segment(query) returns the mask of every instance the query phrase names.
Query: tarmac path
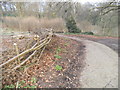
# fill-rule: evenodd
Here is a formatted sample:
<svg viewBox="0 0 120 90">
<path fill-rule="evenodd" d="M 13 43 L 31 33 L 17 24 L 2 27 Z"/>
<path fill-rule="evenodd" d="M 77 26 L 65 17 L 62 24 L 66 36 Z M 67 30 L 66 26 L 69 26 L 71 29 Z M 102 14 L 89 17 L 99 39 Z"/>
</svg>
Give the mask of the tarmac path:
<svg viewBox="0 0 120 90">
<path fill-rule="evenodd" d="M 85 66 L 82 72 L 81 71 L 80 82 L 82 86 L 82 88 L 118 88 L 118 52 L 117 54 L 114 50 L 107 46 L 103 44 L 89 40 L 83 39 L 84 38 L 72 37 L 64 35 L 56 34 L 57 36 L 62 37 L 63 37 L 75 40 L 81 42 L 83 42 L 86 47 L 86 51 Z"/>
</svg>

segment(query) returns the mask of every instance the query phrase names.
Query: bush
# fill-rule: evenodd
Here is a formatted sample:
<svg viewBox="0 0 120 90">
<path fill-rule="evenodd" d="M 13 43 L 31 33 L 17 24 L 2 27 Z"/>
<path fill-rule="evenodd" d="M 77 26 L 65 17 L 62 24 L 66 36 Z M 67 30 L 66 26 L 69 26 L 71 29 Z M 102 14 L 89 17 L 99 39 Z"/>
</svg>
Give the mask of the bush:
<svg viewBox="0 0 120 90">
<path fill-rule="evenodd" d="M 54 32 L 60 33 L 67 32 L 67 28 L 66 28 L 64 20 L 61 18 L 47 19 L 49 18 L 41 18 L 40 21 L 40 27 L 45 28 L 52 28 Z"/>
<path fill-rule="evenodd" d="M 54 32 L 59 32 L 64 33 L 62 32 L 67 32 L 67 28 L 66 28 L 64 20 L 61 18 L 47 19 L 49 18 L 39 18 L 41 19 L 32 16 L 30 17 L 21 17 L 23 18 L 15 17 L 4 17 L 3 20 L 4 27 L 5 25 L 6 27 L 19 30 L 20 26 L 18 25 L 21 25 L 21 30 L 26 31 L 36 32 L 37 29 L 37 31 L 40 30 L 44 30 L 41 28 L 45 28 L 50 29 L 52 28 Z"/>
<path fill-rule="evenodd" d="M 68 32 L 73 33 L 80 33 L 81 31 L 77 26 L 75 21 L 73 17 L 71 17 L 67 19 L 66 24 L 67 29 L 68 27 Z"/>
<path fill-rule="evenodd" d="M 6 27 L 13 28 L 18 28 L 19 26 L 19 22 L 17 21 L 20 21 L 20 18 L 10 17 L 4 17 L 3 19 L 3 23 Z"/>
<path fill-rule="evenodd" d="M 83 32 L 81 34 L 91 35 L 95 35 L 94 34 L 93 32 Z"/>
</svg>

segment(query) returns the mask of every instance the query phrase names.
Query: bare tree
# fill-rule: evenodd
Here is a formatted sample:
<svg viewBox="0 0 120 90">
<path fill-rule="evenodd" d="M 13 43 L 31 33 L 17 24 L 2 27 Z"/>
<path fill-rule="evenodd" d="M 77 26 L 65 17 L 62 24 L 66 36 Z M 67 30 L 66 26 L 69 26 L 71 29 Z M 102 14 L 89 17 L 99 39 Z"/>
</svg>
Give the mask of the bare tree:
<svg viewBox="0 0 120 90">
<path fill-rule="evenodd" d="M 105 3 L 101 3 L 103 4 L 97 7 L 96 8 L 101 11 L 101 15 L 104 15 L 112 11 L 120 12 L 120 2 L 116 1 L 117 0 L 112 0 L 110 1 Z"/>
</svg>

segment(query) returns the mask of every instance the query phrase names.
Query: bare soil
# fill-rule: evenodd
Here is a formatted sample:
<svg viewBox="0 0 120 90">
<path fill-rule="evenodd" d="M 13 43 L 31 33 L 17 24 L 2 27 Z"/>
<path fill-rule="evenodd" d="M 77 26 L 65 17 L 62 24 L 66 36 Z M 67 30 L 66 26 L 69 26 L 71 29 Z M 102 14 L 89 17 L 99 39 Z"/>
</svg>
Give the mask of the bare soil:
<svg viewBox="0 0 120 90">
<path fill-rule="evenodd" d="M 41 59 L 43 62 L 37 67 L 44 67 L 43 69 L 41 68 L 37 70 L 36 71 L 36 76 L 37 74 L 39 88 L 70 88 L 75 88 L 80 87 L 80 85 L 79 78 L 82 70 L 84 66 L 84 61 L 85 45 L 84 47 L 83 43 L 67 39 L 55 37 L 54 36 L 53 40 L 47 47 L 42 58 Z M 61 57 L 61 59 L 55 58 L 54 55 L 56 54 L 56 50 L 57 48 L 61 48 L 61 52 L 60 50 L 59 54 Z M 58 71 L 55 68 L 56 65 L 62 66 L 62 70 Z"/>
</svg>

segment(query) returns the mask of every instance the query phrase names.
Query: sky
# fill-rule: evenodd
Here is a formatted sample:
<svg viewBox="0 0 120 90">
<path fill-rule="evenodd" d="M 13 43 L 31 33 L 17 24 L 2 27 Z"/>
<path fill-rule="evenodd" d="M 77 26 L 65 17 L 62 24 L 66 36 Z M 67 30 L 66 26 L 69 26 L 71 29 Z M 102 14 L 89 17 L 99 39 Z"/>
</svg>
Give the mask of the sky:
<svg viewBox="0 0 120 90">
<path fill-rule="evenodd" d="M 59 2 L 64 1 L 62 2 L 67 1 L 71 1 L 82 2 L 80 3 L 85 4 L 87 2 L 94 4 L 94 3 L 101 2 L 106 2 L 110 0 L 12 0 L 10 1 L 17 2 L 41 2 L 45 1 L 52 2 L 57 2 L 61 1 Z M 116 0 L 116 1 L 120 1 L 120 0 Z M 0 0 L 0 1 L 1 1 L 2 0 Z"/>
<path fill-rule="evenodd" d="M 110 1 L 108 0 L 44 0 L 47 1 L 72 1 L 81 2 L 83 4 L 87 2 L 94 3 L 101 2 Z"/>
<path fill-rule="evenodd" d="M 78 1 L 82 3 L 83 4 L 87 2 L 94 3 L 101 2 L 105 2 L 107 0 L 76 0 L 74 1 Z"/>
</svg>

